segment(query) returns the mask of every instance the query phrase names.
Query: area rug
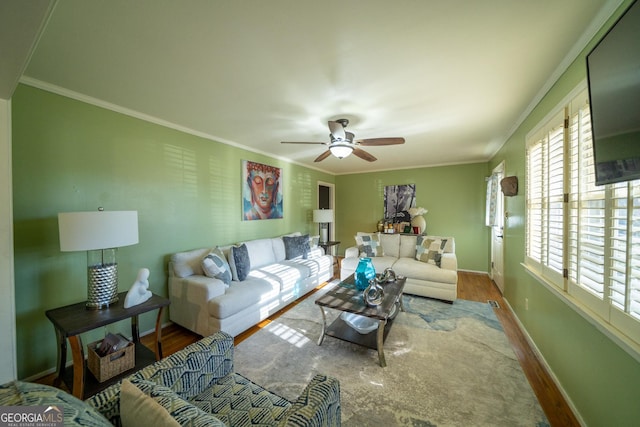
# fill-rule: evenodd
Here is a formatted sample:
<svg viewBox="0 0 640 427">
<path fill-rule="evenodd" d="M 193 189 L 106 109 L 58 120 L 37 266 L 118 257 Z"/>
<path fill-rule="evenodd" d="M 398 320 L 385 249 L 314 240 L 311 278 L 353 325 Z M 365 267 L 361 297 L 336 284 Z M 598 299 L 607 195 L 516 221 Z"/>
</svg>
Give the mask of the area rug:
<svg viewBox="0 0 640 427">
<path fill-rule="evenodd" d="M 327 336 L 320 347 L 317 342 L 321 329 L 321 313 L 314 301 L 332 285 L 328 286 L 307 298 L 238 345 L 235 351 L 235 370 L 277 394 L 294 401 L 314 374 L 322 373 L 339 378 L 341 388 L 342 424 L 349 427 L 374 426 L 549 426 L 546 418 L 490 305 L 459 299 L 451 304 L 425 298 L 405 295 L 403 299 L 405 310 L 397 315 L 384 345 L 387 367 L 380 368 L 376 351 Z M 328 324 L 341 313 L 328 310 Z"/>
</svg>

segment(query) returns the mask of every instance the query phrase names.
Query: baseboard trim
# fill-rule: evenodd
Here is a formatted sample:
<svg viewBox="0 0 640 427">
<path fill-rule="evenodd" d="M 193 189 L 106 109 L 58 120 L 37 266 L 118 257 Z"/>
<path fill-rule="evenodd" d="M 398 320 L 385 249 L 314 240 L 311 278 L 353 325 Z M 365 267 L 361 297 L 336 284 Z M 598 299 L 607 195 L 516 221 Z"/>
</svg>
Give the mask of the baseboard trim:
<svg viewBox="0 0 640 427">
<path fill-rule="evenodd" d="M 519 328 L 522 332 L 530 347 L 549 374 L 549 375 L 557 387 L 574 414 L 581 426 L 585 426 L 587 425 L 568 394 L 566 392 L 556 375 L 544 357 L 512 307 L 506 297 L 502 297 L 511 312 Z"/>
</svg>

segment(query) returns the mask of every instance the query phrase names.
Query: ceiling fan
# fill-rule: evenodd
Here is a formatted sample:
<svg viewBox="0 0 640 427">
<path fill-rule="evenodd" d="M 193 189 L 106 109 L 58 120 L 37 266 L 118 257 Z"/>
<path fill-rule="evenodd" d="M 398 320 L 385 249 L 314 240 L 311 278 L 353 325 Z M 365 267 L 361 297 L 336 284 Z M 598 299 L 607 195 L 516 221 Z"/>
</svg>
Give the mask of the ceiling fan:
<svg viewBox="0 0 640 427">
<path fill-rule="evenodd" d="M 314 162 L 319 162 L 327 158 L 331 154 L 340 159 L 347 157 L 352 153 L 365 160 L 371 162 L 378 159 L 358 146 L 378 146 L 403 144 L 406 139 L 399 137 L 373 138 L 354 140 L 354 134 L 345 130 L 349 122 L 348 119 L 339 119 L 337 120 L 328 122 L 328 126 L 330 130 L 330 142 L 294 142 L 282 141 L 282 143 L 289 144 L 315 144 L 328 145 L 329 148 L 314 160 Z"/>
</svg>

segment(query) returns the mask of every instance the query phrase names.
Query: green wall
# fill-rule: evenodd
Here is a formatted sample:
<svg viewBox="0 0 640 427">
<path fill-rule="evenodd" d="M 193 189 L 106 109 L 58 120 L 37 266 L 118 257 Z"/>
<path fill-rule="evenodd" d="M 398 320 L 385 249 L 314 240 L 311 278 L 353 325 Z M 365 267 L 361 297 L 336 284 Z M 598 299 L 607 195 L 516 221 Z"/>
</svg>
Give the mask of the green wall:
<svg viewBox="0 0 640 427">
<path fill-rule="evenodd" d="M 96 210 L 100 205 L 107 210 L 138 210 L 140 244 L 118 249 L 120 291 L 128 290 L 142 266 L 150 269 L 150 290 L 166 297 L 166 262 L 170 253 L 196 248 L 227 244 L 262 237 L 269 237 L 294 231 L 314 232 L 316 228 L 311 219 L 311 212 L 317 205 L 317 181 L 334 182 L 333 176 L 167 128 L 20 84 L 12 100 L 14 233 L 18 379 L 38 374 L 55 366 L 56 352 L 54 329 L 45 316 L 45 310 L 86 300 L 86 253 L 62 253 L 59 249 L 57 212 Z M 284 219 L 258 221 L 241 221 L 241 162 L 244 158 L 283 168 Z M 152 330 L 155 322 L 155 312 L 141 315 L 141 331 Z M 82 336 L 85 344 L 100 338 L 104 331 L 100 330 Z M 130 333 L 129 322 L 122 322 L 108 331 Z"/>
<path fill-rule="evenodd" d="M 339 225 L 336 237 L 341 243 L 340 251 L 355 245 L 354 235 L 359 231 L 374 231 L 378 222 L 384 215 L 384 188 L 389 185 L 416 184 L 416 206 L 423 207 L 429 211 L 424 216 L 427 223 L 427 233 L 436 235 L 451 236 L 455 238 L 459 269 L 485 272 L 489 271 L 489 228 L 485 226 L 485 198 L 486 188 L 485 177 L 489 175 L 487 163 L 477 163 L 464 165 L 410 169 L 381 172 L 341 175 L 336 177 L 336 217 Z"/>
<path fill-rule="evenodd" d="M 564 99 L 586 76 L 585 56 L 614 21 L 610 20 L 530 114 L 490 163 L 492 168 L 500 162 L 505 161 L 506 175 L 517 175 L 522 186 L 518 196 L 506 198 L 506 209 L 511 215 L 505 226 L 505 296 L 539 349 L 586 424 L 590 426 L 625 426 L 638 425 L 640 418 L 640 406 L 638 400 L 640 389 L 640 363 L 623 350 L 525 271 L 521 264 L 524 259 L 525 191 L 525 135 Z M 626 1 L 614 16 L 618 17 L 631 1 Z M 529 299 L 529 310 L 525 310 L 525 298 Z"/>
</svg>

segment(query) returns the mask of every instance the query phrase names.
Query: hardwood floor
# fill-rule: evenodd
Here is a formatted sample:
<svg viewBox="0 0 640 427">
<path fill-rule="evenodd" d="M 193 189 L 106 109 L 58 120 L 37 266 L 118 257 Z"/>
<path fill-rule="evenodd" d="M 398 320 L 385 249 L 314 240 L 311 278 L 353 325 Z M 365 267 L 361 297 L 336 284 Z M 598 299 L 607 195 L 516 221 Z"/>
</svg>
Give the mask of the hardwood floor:
<svg viewBox="0 0 640 427">
<path fill-rule="evenodd" d="M 514 315 L 508 307 L 497 287 L 487 275 L 464 272 L 459 272 L 458 293 L 458 298 L 479 302 L 496 301 L 500 307 L 494 310 L 511 344 L 523 370 L 531 385 L 546 415 L 551 426 L 559 426 L 568 427 L 580 425 L 558 388 L 528 343 L 524 334 L 519 328 Z M 162 336 L 163 352 L 165 356 L 173 353 L 200 339 L 202 337 L 176 325 L 170 325 L 162 329 Z M 295 302 L 273 316 L 239 335 L 235 339 L 236 345 L 266 325 L 299 302 Z M 141 338 L 142 343 L 153 349 L 153 334 Z M 37 381 L 48 385 L 53 383 L 54 374 L 42 378 Z"/>
</svg>

